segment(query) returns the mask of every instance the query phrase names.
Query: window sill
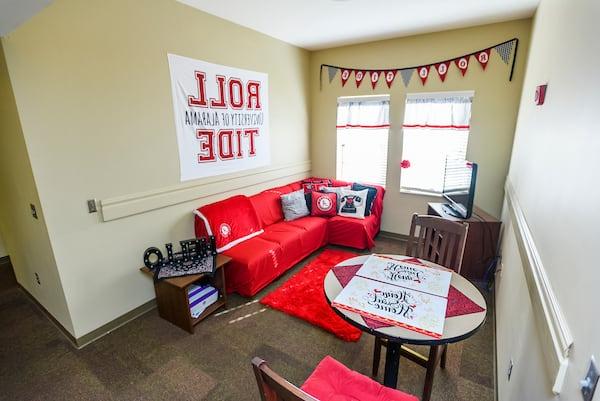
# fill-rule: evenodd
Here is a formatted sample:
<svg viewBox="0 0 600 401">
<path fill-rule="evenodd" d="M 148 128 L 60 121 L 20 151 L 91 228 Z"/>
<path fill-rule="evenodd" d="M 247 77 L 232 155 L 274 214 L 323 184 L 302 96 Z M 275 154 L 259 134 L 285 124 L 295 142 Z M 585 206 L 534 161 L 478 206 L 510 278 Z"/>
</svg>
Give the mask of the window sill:
<svg viewBox="0 0 600 401">
<path fill-rule="evenodd" d="M 401 193 L 408 194 L 416 195 L 433 197 L 442 198 L 442 194 L 440 193 L 421 190 L 413 189 L 405 189 L 401 188 L 399 192 Z"/>
</svg>

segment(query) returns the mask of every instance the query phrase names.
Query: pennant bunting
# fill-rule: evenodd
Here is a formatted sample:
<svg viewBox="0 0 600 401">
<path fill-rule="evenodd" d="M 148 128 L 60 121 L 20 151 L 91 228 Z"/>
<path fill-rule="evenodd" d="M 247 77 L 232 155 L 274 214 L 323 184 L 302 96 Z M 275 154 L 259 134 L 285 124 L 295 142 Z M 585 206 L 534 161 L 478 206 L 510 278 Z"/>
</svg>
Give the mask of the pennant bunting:
<svg viewBox="0 0 600 401">
<path fill-rule="evenodd" d="M 363 80 L 365 75 L 365 71 L 361 70 L 355 70 L 355 77 L 356 87 L 359 88 Z"/>
<path fill-rule="evenodd" d="M 329 83 L 331 83 L 332 82 L 334 78 L 337 73 L 338 69 L 334 67 L 329 66 L 328 69 L 328 75 Z"/>
<path fill-rule="evenodd" d="M 342 69 L 341 76 L 342 87 L 345 86 L 345 85 L 349 78 L 352 70 L 346 69 Z"/>
<path fill-rule="evenodd" d="M 435 68 L 442 82 L 444 82 L 450 63 L 451 62 L 440 62 L 442 63 L 435 64 Z"/>
<path fill-rule="evenodd" d="M 494 48 L 498 53 L 506 65 L 507 63 L 508 65 L 511 55 L 512 51 L 515 41 L 512 41 L 499 45 Z"/>
<path fill-rule="evenodd" d="M 412 77 L 414 70 L 413 68 L 408 68 L 410 69 L 404 69 L 400 70 L 401 76 L 405 87 L 407 87 Z"/>
<path fill-rule="evenodd" d="M 473 52 L 466 55 L 456 57 L 448 61 L 434 62 L 430 64 L 414 67 L 401 67 L 384 70 L 377 70 L 348 68 L 326 64 L 321 64 L 320 77 L 319 77 L 321 88 L 323 79 L 322 69 L 326 66 L 329 83 L 332 83 L 339 69 L 342 87 L 344 87 L 353 73 L 356 86 L 359 89 L 368 71 L 369 82 L 373 90 L 375 90 L 382 76 L 386 83 L 387 87 L 391 89 L 393 83 L 399 71 L 404 85 L 407 88 L 415 71 L 425 87 L 432 68 L 434 68 L 440 79 L 444 83 L 452 63 L 456 65 L 464 78 L 468 70 L 471 57 L 475 58 L 483 70 L 485 71 L 490 60 L 492 49 L 494 49 L 505 64 L 508 65 L 512 63 L 508 80 L 512 81 L 518 47 L 519 39 L 513 38 L 508 41 L 491 46 L 485 49 Z"/>
<path fill-rule="evenodd" d="M 431 65 L 426 65 L 428 66 L 424 66 L 418 67 L 418 74 L 421 80 L 423 85 L 425 85 L 426 82 L 429 75 L 429 73 Z"/>
<path fill-rule="evenodd" d="M 385 73 L 385 80 L 389 89 L 391 86 L 394 80 L 397 73 L 397 70 L 387 70 L 383 73 Z"/>
<path fill-rule="evenodd" d="M 484 71 L 489 61 L 490 51 L 490 49 L 486 49 L 477 53 L 476 54 L 475 56 L 478 61 L 483 69 Z"/>
<path fill-rule="evenodd" d="M 369 73 L 372 89 L 375 89 L 380 77 L 381 71 L 369 71 Z"/>
<path fill-rule="evenodd" d="M 460 71 L 463 77 L 466 73 L 468 68 L 469 60 L 470 56 L 465 56 L 454 60 L 455 63 L 457 67 Z"/>
</svg>

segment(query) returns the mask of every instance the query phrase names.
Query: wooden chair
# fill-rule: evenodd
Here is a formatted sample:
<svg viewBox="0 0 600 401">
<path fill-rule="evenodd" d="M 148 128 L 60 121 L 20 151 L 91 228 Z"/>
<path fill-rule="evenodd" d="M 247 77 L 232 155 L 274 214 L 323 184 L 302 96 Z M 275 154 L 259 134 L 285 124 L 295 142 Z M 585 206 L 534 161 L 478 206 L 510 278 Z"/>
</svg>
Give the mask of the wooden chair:
<svg viewBox="0 0 600 401">
<path fill-rule="evenodd" d="M 407 240 L 406 255 L 427 260 L 451 269 L 460 274 L 468 229 L 468 225 L 451 221 L 434 216 L 413 214 L 409 236 Z M 447 355 L 447 345 L 430 347 L 429 355 L 426 357 L 404 346 L 401 347 L 400 355 L 426 368 L 427 370 L 423 392 L 422 401 L 429 401 L 433 384 L 433 378 L 438 361 L 442 369 L 445 368 Z M 375 343 L 372 373 L 373 377 L 377 377 L 381 353 L 381 347 L 387 345 L 387 340 L 375 336 Z"/>
<path fill-rule="evenodd" d="M 252 359 L 252 365 L 259 389 L 260 396 L 262 401 L 319 401 L 292 384 L 280 376 L 268 367 L 266 362 L 257 356 Z"/>
</svg>

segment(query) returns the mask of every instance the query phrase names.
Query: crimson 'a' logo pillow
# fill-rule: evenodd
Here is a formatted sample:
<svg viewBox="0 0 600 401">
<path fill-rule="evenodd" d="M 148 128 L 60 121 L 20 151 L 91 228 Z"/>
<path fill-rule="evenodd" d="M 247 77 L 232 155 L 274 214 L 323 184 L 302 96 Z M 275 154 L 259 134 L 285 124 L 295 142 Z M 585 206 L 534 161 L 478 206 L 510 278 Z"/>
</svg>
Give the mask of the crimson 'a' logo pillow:
<svg viewBox="0 0 600 401">
<path fill-rule="evenodd" d="M 322 193 L 312 191 L 312 201 L 311 216 L 335 216 L 337 212 L 337 193 Z"/>
</svg>

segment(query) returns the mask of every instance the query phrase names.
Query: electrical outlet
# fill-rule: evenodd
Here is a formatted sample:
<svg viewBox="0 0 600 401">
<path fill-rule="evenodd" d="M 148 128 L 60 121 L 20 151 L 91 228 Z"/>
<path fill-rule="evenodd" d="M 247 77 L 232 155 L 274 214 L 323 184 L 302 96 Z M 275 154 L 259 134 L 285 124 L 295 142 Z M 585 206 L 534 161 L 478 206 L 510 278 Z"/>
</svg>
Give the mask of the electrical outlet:
<svg viewBox="0 0 600 401">
<path fill-rule="evenodd" d="M 40 278 L 37 272 L 34 273 L 35 279 L 38 285 L 42 285 L 41 284 Z"/>
<path fill-rule="evenodd" d="M 507 370 L 507 379 L 509 382 L 511 378 L 514 365 L 512 358 L 511 358 L 509 362 L 509 366 Z"/>
<path fill-rule="evenodd" d="M 96 199 L 89 199 L 91 200 L 87 200 L 87 204 L 89 214 L 97 212 L 97 208 Z"/>
<path fill-rule="evenodd" d="M 34 204 L 30 204 L 30 208 L 31 212 L 33 218 L 38 219 L 38 217 L 35 205 Z"/>
<path fill-rule="evenodd" d="M 582 396 L 584 401 L 591 401 L 594 395 L 595 390 L 600 376 L 596 362 L 594 357 L 592 355 L 589 368 L 586 376 L 580 383 L 581 390 Z"/>
</svg>

